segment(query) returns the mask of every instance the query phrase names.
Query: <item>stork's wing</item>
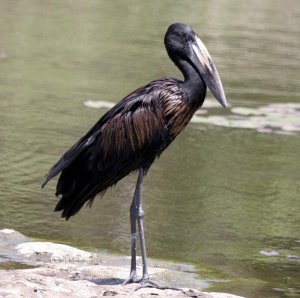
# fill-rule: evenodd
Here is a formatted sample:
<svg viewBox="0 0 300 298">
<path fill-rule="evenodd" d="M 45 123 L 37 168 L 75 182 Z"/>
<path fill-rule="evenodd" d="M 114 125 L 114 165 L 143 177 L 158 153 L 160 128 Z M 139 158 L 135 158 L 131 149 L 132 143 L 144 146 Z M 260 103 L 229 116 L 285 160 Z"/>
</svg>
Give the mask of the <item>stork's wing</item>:
<svg viewBox="0 0 300 298">
<path fill-rule="evenodd" d="M 55 176 L 65 169 L 83 152 L 89 148 L 94 148 L 94 154 L 98 155 L 102 153 L 103 158 L 107 158 L 112 155 L 116 154 L 121 154 L 125 151 L 131 150 L 135 151 L 153 143 L 153 138 L 159 134 L 163 126 L 162 119 L 160 99 L 158 93 L 153 91 L 151 83 L 148 85 L 138 89 L 126 97 L 118 103 L 110 110 L 76 143 L 69 149 L 51 169 L 47 175 L 42 186 L 43 187 Z"/>
</svg>

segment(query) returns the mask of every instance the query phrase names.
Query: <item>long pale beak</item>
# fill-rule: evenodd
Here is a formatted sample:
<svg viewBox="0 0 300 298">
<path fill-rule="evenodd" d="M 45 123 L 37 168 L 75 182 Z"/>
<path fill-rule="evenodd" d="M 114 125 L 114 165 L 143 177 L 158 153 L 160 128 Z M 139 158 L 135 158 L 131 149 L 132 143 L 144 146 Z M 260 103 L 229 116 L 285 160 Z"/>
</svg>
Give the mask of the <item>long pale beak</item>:
<svg viewBox="0 0 300 298">
<path fill-rule="evenodd" d="M 195 42 L 191 43 L 192 49 L 192 55 L 191 59 L 193 63 L 198 69 L 200 74 L 207 86 L 218 101 L 222 106 L 226 108 L 227 103 L 221 80 L 215 65 L 208 51 L 203 43 L 197 35 L 195 37 Z"/>
</svg>

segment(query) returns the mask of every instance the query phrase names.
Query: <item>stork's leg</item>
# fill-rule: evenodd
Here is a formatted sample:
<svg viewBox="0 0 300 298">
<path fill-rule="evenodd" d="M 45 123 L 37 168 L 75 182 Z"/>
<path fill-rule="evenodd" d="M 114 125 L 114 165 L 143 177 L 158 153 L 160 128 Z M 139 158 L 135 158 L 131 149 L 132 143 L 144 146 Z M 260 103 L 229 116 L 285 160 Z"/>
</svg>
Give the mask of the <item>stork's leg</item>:
<svg viewBox="0 0 300 298">
<path fill-rule="evenodd" d="M 137 219 L 139 231 L 139 236 L 140 240 L 142 257 L 143 269 L 143 273 L 142 277 L 141 282 L 144 282 L 149 280 L 148 268 L 147 261 L 146 247 L 145 242 L 143 221 L 144 213 L 142 206 L 141 190 L 143 178 L 144 176 L 144 171 L 141 167 L 139 174 L 139 178 L 141 178 L 139 186 L 138 194 L 136 200 L 137 198 L 137 209 L 138 207 Z"/>
<path fill-rule="evenodd" d="M 146 249 L 144 233 L 144 229 L 143 222 L 144 212 L 142 206 L 142 201 L 141 197 L 140 190 L 139 190 L 137 198 L 138 211 L 137 220 L 138 224 L 140 241 L 141 247 L 142 258 L 143 268 L 143 273 L 141 281 L 140 279 L 139 281 L 141 285 L 135 289 L 136 291 L 142 288 L 147 287 L 151 287 L 160 289 L 164 290 L 169 289 L 181 291 L 183 290 L 175 287 L 163 286 L 162 286 L 154 282 L 149 279 L 147 260 Z M 140 186 L 141 188 L 142 182 L 142 181 L 141 181 Z M 143 173 L 142 176 L 143 178 Z"/>
<path fill-rule="evenodd" d="M 144 173 L 142 169 L 140 169 L 135 191 L 134 195 L 130 209 L 130 214 L 131 236 L 131 266 L 130 275 L 128 279 L 122 284 L 124 285 L 130 283 L 138 282 L 137 278 L 136 267 L 136 223 L 138 215 L 139 210 L 138 205 L 138 203 L 140 200 L 141 187 Z"/>
<path fill-rule="evenodd" d="M 143 222 L 144 212 L 142 208 L 142 202 L 141 193 L 142 185 L 144 174 L 144 169 L 140 168 L 136 187 L 132 203 L 130 209 L 131 236 L 131 268 L 129 277 L 123 284 L 133 283 L 138 282 L 142 284 L 135 290 L 145 287 L 154 287 L 160 289 L 165 289 L 182 290 L 174 287 L 169 287 L 161 286 L 149 280 L 149 279 L 146 250 L 144 233 L 144 229 Z M 136 267 L 136 222 L 138 223 L 139 233 L 141 248 L 143 268 L 143 274 L 141 279 L 137 280 Z"/>
</svg>

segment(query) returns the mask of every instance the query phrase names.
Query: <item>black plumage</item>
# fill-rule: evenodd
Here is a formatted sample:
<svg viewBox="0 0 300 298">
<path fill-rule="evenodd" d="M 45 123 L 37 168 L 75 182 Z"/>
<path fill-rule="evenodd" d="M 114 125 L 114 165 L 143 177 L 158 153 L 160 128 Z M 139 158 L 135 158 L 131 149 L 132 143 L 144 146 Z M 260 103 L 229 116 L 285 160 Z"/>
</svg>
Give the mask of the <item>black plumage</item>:
<svg viewBox="0 0 300 298">
<path fill-rule="evenodd" d="M 168 54 L 184 75 L 184 81 L 173 78 L 167 78 L 154 81 L 138 89 L 123 99 L 104 115 L 76 144 L 71 147 L 53 167 L 48 174 L 43 186 L 53 177 L 61 173 L 57 184 L 56 195 L 62 195 L 54 211 L 62 211 L 62 217 L 68 218 L 78 212 L 86 202 L 91 203 L 97 194 L 102 193 L 131 172 L 139 170 L 139 177 L 136 190 L 131 208 L 131 233 L 135 235 L 135 224 L 142 218 L 141 211 L 140 189 L 143 178 L 153 162 L 184 128 L 190 120 L 197 109 L 202 105 L 206 95 L 206 85 L 210 89 L 220 103 L 226 107 L 226 101 L 220 78 L 213 62 L 205 47 L 193 29 L 188 26 L 176 23 L 170 26 L 165 37 L 165 43 Z M 132 255 L 131 274 L 128 282 L 136 281 L 135 254 L 132 246 Z M 141 281 L 148 280 L 147 267 Z M 147 260 L 142 246 L 143 262 Z M 135 242 L 131 244 L 135 247 Z"/>
</svg>

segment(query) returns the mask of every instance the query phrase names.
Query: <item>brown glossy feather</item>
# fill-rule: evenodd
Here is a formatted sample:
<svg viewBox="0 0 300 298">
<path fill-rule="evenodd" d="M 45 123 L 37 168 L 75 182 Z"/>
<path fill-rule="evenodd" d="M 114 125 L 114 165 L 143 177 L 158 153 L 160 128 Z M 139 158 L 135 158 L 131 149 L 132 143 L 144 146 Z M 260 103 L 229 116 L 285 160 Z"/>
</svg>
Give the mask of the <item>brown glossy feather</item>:
<svg viewBox="0 0 300 298">
<path fill-rule="evenodd" d="M 198 106 L 191 104 L 181 87 L 181 81 L 169 78 L 155 81 L 133 92 L 118 103 L 100 119 L 88 133 L 83 137 L 68 151 L 64 155 L 50 171 L 44 185 L 57 173 L 61 172 L 57 187 L 56 195 L 62 195 L 55 209 L 63 211 L 62 216 L 68 218 L 77 213 L 86 202 L 92 202 L 96 195 L 103 192 L 131 172 L 143 167 L 147 171 L 153 162 L 184 128 L 191 118 Z"/>
</svg>

